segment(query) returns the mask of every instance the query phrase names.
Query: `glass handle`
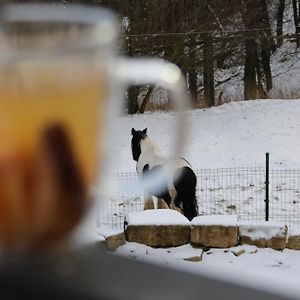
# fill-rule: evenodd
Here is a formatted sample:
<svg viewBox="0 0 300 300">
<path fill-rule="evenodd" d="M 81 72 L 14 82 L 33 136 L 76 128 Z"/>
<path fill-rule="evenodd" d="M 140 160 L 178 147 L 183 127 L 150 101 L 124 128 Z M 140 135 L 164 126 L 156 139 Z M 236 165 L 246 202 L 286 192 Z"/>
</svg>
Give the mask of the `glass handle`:
<svg viewBox="0 0 300 300">
<path fill-rule="evenodd" d="M 110 61 L 110 67 L 112 82 L 112 101 L 110 101 L 109 113 L 107 119 L 107 133 L 113 132 L 118 125 L 116 125 L 117 116 L 121 115 L 120 98 L 124 90 L 121 86 L 152 84 L 164 88 L 168 91 L 175 108 L 177 112 L 175 121 L 174 134 L 175 139 L 172 153 L 169 153 L 165 167 L 165 173 L 157 173 L 153 176 L 141 179 L 139 183 L 127 184 L 122 184 L 112 179 L 113 175 L 111 165 L 111 159 L 107 159 L 103 164 L 102 169 L 101 184 L 97 185 L 95 192 L 99 199 L 106 199 L 106 201 L 100 201 L 98 210 L 98 227 L 100 224 L 100 211 L 107 209 L 108 199 L 116 193 L 133 193 L 141 190 L 141 187 L 146 190 L 160 190 L 162 182 L 170 179 L 174 172 L 176 158 L 181 154 L 186 143 L 187 127 L 184 111 L 189 107 L 190 101 L 190 97 L 188 96 L 184 77 L 180 69 L 175 65 L 160 59 L 146 58 L 122 58 L 114 61 Z M 116 143 L 115 138 L 108 134 L 106 138 L 107 143 L 105 143 L 107 148 L 104 152 L 109 156 L 113 149 L 112 145 Z"/>
<path fill-rule="evenodd" d="M 174 64 L 158 59 L 147 59 L 143 58 L 139 59 L 136 58 L 132 59 L 121 59 L 118 65 L 117 75 L 122 82 L 128 85 L 139 84 L 152 84 L 164 88 L 168 91 L 177 112 L 176 119 L 176 127 L 174 131 L 176 135 L 175 143 L 173 149 L 174 149 L 169 158 L 176 157 L 182 152 L 185 142 L 186 132 L 186 124 L 184 116 L 184 111 L 189 107 L 190 101 L 190 97 L 188 96 L 184 77 L 180 69 Z"/>
</svg>

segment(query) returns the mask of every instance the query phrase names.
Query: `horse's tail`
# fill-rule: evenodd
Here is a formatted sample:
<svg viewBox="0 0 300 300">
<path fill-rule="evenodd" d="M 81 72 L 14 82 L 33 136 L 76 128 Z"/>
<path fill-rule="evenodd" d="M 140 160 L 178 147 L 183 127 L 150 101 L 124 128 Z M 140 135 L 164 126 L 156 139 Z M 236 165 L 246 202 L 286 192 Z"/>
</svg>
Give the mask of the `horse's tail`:
<svg viewBox="0 0 300 300">
<path fill-rule="evenodd" d="M 175 198 L 174 203 L 177 207 L 182 207 L 183 213 L 190 221 L 198 215 L 198 205 L 196 197 L 196 192 L 197 178 L 193 170 L 189 167 L 183 167 L 178 170 L 179 174 L 180 174 L 178 178 L 174 183 L 174 186 L 177 192 L 177 194 Z"/>
</svg>

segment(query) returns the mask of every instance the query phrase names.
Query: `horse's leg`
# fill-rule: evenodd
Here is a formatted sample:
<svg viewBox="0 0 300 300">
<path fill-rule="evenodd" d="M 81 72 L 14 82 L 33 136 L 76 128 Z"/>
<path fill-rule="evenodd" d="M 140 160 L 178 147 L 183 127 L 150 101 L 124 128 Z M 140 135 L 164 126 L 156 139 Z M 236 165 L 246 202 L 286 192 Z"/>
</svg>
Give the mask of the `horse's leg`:
<svg viewBox="0 0 300 300">
<path fill-rule="evenodd" d="M 175 188 L 173 188 L 169 191 L 171 196 L 172 201 L 170 207 L 173 210 L 175 210 L 179 212 L 180 213 L 182 213 L 182 209 L 181 209 L 179 204 L 179 207 L 176 206 L 174 202 L 177 196 L 177 192 L 176 192 Z"/>
<path fill-rule="evenodd" d="M 191 168 L 187 167 L 183 167 L 182 169 L 178 171 L 180 175 L 178 181 L 174 182 L 174 186 L 177 192 L 177 196 L 175 197 L 174 204 L 178 207 L 182 207 L 184 215 L 191 221 L 195 217 L 198 215 L 198 205 L 196 197 L 196 190 L 197 178 L 195 174 Z"/>
<path fill-rule="evenodd" d="M 158 197 L 158 201 L 157 208 L 160 209 L 168 209 L 169 207 L 164 200 L 165 199 L 159 198 Z"/>
<path fill-rule="evenodd" d="M 172 209 L 177 211 L 182 214 L 183 214 L 183 209 L 181 207 L 181 201 L 180 196 L 177 192 L 173 201 L 173 204 Z"/>
<path fill-rule="evenodd" d="M 168 189 L 165 193 L 161 194 L 159 198 L 163 199 L 165 203 L 167 206 L 167 208 L 170 208 L 172 200 L 171 196 L 170 195 Z"/>
<path fill-rule="evenodd" d="M 174 189 L 176 188 L 171 188 L 169 191 L 171 197 L 173 201 L 171 202 L 173 202 L 177 194 L 176 190 Z M 173 206 L 173 203 L 172 204 Z"/>
<path fill-rule="evenodd" d="M 145 192 L 144 195 L 144 210 L 154 209 L 155 208 L 153 200 L 153 197 L 149 194 Z"/>
</svg>

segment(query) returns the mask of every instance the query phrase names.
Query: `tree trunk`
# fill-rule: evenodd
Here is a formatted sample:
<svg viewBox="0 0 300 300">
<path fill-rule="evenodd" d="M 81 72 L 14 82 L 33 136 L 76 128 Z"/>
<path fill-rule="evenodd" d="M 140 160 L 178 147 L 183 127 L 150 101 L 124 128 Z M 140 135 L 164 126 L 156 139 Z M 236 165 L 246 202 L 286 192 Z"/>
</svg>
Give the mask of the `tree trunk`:
<svg viewBox="0 0 300 300">
<path fill-rule="evenodd" d="M 207 33 L 206 32 L 203 36 L 203 43 L 204 49 L 203 53 L 204 67 L 204 97 L 208 107 L 214 106 L 215 102 L 215 98 L 214 79 L 214 71 L 213 50 L 213 42 L 211 34 Z"/>
<path fill-rule="evenodd" d="M 261 51 L 262 67 L 264 72 L 266 85 L 266 90 L 269 91 L 271 90 L 273 86 L 272 83 L 272 77 L 270 61 L 271 56 L 270 49 L 268 43 L 263 43 L 261 47 Z"/>
<path fill-rule="evenodd" d="M 245 100 L 256 99 L 257 99 L 257 91 L 256 72 L 256 68 L 258 64 L 257 53 L 257 45 L 255 40 L 253 39 L 247 39 L 246 37 L 245 42 L 245 59 L 244 80 L 244 96 Z"/>
<path fill-rule="evenodd" d="M 271 52 L 275 52 L 276 46 L 272 34 L 271 29 L 271 25 L 268 10 L 267 0 L 261 0 L 258 2 L 261 6 L 259 11 L 260 13 L 258 19 L 260 22 L 259 26 L 264 29 L 260 34 L 260 49 L 261 65 L 258 65 L 259 71 L 261 74 L 260 66 L 264 74 L 259 82 L 262 88 L 264 96 L 260 95 L 260 98 L 266 98 L 266 93 L 263 89 L 263 76 L 265 80 L 266 91 L 272 90 L 272 77 L 270 61 L 271 57 Z"/>
<path fill-rule="evenodd" d="M 127 110 L 128 114 L 134 114 L 138 112 L 139 108 L 137 100 L 138 99 L 139 91 L 139 87 L 133 86 L 132 86 L 128 88 L 127 93 Z"/>
<path fill-rule="evenodd" d="M 127 113 L 130 114 L 136 114 L 139 108 L 138 102 L 139 88 L 136 86 L 132 86 L 127 89 Z M 134 54 L 134 42 L 132 38 L 130 36 L 127 41 L 127 51 L 129 56 L 133 56 Z"/>
<path fill-rule="evenodd" d="M 194 103 L 197 103 L 197 73 L 195 67 L 192 65 L 190 65 L 190 68 L 194 68 L 188 72 L 188 87 L 191 98 Z"/>
<path fill-rule="evenodd" d="M 296 43 L 298 49 L 300 45 L 300 35 L 299 37 L 300 32 L 298 16 L 297 4 L 297 0 L 292 0 L 293 8 L 293 12 L 295 28 L 296 36 Z"/>
<path fill-rule="evenodd" d="M 138 112 L 142 114 L 144 113 L 147 105 L 149 101 L 151 96 L 154 89 L 154 86 L 150 86 L 143 100 Z"/>
<path fill-rule="evenodd" d="M 189 49 L 188 76 L 188 89 L 193 102 L 197 103 L 197 79 L 196 60 L 196 54 L 195 56 L 196 50 L 196 37 L 194 36 L 190 38 L 189 43 Z"/>
<path fill-rule="evenodd" d="M 279 4 L 277 10 L 277 16 L 276 14 L 277 20 L 277 28 L 276 32 L 277 36 L 277 48 L 281 47 L 283 44 L 283 18 L 285 7 L 285 0 L 279 0 Z"/>
</svg>

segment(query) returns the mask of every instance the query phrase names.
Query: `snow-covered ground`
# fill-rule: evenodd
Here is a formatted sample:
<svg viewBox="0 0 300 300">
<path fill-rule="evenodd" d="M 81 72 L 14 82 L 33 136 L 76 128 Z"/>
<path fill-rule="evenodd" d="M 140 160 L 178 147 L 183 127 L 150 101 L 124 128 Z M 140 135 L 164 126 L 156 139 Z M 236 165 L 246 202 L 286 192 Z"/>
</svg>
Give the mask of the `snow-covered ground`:
<svg viewBox="0 0 300 300">
<path fill-rule="evenodd" d="M 272 201 L 270 217 L 274 220 L 286 221 L 288 214 L 291 222 L 300 222 L 297 216 L 300 212 L 300 192 L 299 188 L 300 172 L 294 172 L 284 173 L 284 170 L 300 169 L 300 156 L 298 152 L 300 145 L 300 100 L 259 100 L 251 101 L 235 102 L 212 108 L 187 111 L 186 116 L 188 127 L 186 141 L 184 141 L 185 151 L 182 155 L 189 161 L 197 172 L 198 178 L 198 187 L 197 191 L 200 213 L 205 214 L 218 214 L 222 213 L 242 215 L 244 220 L 259 219 L 263 218 L 265 214 L 265 191 L 264 178 L 265 153 L 270 152 L 271 171 L 271 197 Z M 131 137 L 131 128 L 140 129 L 148 128 L 148 134 L 161 148 L 164 153 L 171 152 L 173 144 L 174 126 L 174 112 L 156 112 L 142 115 L 127 116 L 121 119 L 119 126 L 118 142 L 114 151 L 113 171 L 119 174 L 119 179 L 128 184 L 137 179 L 135 170 L 136 164 L 132 158 L 130 141 Z M 102 211 L 102 217 L 122 228 L 122 219 L 128 211 L 136 211 L 141 210 L 143 206 L 142 202 L 143 193 L 133 193 L 123 192 L 115 195 L 109 205 L 110 212 Z M 251 167 L 251 169 L 232 169 L 232 168 Z M 219 170 L 215 168 L 231 168 Z"/>
<path fill-rule="evenodd" d="M 174 248 L 158 249 L 135 243 L 129 243 L 117 249 L 116 254 L 125 256 L 135 260 L 144 260 L 165 265 L 172 265 L 177 264 L 185 269 L 193 271 L 201 270 L 202 267 L 210 266 L 220 266 L 227 268 L 231 266 L 243 268 L 244 271 L 249 273 L 253 270 L 266 270 L 270 272 L 276 272 L 280 276 L 294 276 L 299 278 L 300 274 L 300 251 L 287 249 L 280 251 L 267 248 L 263 249 L 248 245 L 243 245 L 227 249 L 211 249 L 205 252 L 198 248 L 193 247 L 189 244 Z"/>
<path fill-rule="evenodd" d="M 189 126 L 188 133 L 185 143 L 186 148 L 184 155 L 196 169 L 201 168 L 215 168 L 249 166 L 264 166 L 265 151 L 271 154 L 271 168 L 292 169 L 300 169 L 300 157 L 299 153 L 300 145 L 300 100 L 257 100 L 259 101 L 236 102 L 208 109 L 201 109 L 187 112 L 186 116 Z M 188 245 L 176 248 L 160 249 L 155 249 L 134 243 L 127 243 L 116 251 L 116 255 L 124 255 L 135 260 L 145 260 L 165 265 L 174 265 L 193 272 L 211 266 L 237 267 L 248 273 L 252 270 L 261 270 L 270 274 L 276 272 L 280 278 L 297 278 L 300 274 L 300 251 L 288 250 L 279 251 L 268 249 L 259 249 L 253 246 L 240 246 L 229 249 L 211 249 L 206 252 Z M 139 115 L 123 117 L 120 123 L 118 139 L 118 145 L 115 149 L 114 172 L 135 172 L 135 163 L 132 159 L 130 146 L 131 134 L 131 128 L 143 129 L 147 126 L 149 136 L 157 142 L 164 152 L 170 151 L 172 142 L 174 114 L 170 112 L 158 112 Z M 95 227 L 97 214 L 93 213 L 86 224 L 77 234 L 77 238 L 85 243 L 89 240 L 99 240 L 99 229 Z M 241 256 L 236 254 L 242 252 Z"/>
<path fill-rule="evenodd" d="M 195 169 L 205 169 L 247 167 L 263 167 L 265 162 L 265 153 L 269 151 L 271 159 L 271 169 L 300 169 L 300 100 L 263 100 L 235 102 L 243 99 L 243 68 L 238 66 L 234 69 L 216 72 L 216 79 L 220 81 L 232 77 L 230 81 L 218 86 L 216 90 L 216 97 L 222 93 L 222 101 L 231 103 L 207 109 L 200 109 L 187 112 L 188 134 L 185 141 L 185 151 L 182 155 L 189 160 Z M 253 246 L 244 245 L 228 249 L 211 249 L 207 251 L 187 245 L 175 248 L 157 249 L 134 243 L 127 243 L 116 251 L 114 255 L 121 255 L 133 260 L 140 260 L 167 266 L 174 266 L 192 272 L 208 271 L 217 267 L 217 272 L 224 270 L 231 270 L 231 274 L 238 278 L 246 274 L 264 274 L 257 277 L 256 285 L 272 286 L 273 291 L 287 289 L 298 288 L 297 278 L 300 274 L 300 251 L 290 250 L 277 251 L 270 249 L 260 249 Z M 113 171 L 117 173 L 135 173 L 135 162 L 131 159 L 130 136 L 131 128 L 140 129 L 148 128 L 148 135 L 154 139 L 165 153 L 170 153 L 172 149 L 172 137 L 174 133 L 174 112 L 157 112 L 140 115 L 126 116 L 120 120 L 117 146 L 114 150 Z M 300 65 L 299 54 L 295 48 L 295 43 L 286 42 L 271 58 L 271 64 L 274 88 L 270 92 L 270 97 L 294 98 L 300 96 L 299 82 L 300 78 L 298 72 Z M 76 240 L 83 242 L 99 240 L 99 234 L 106 235 L 110 230 L 106 228 L 99 229 L 95 228 L 95 214 L 92 215 L 77 234 Z M 291 9 L 286 12 L 284 33 L 290 33 L 293 27 Z M 247 206 L 247 199 L 241 199 Z M 263 199 L 263 190 L 259 196 Z M 258 208 L 249 206 L 249 210 Z"/>
<path fill-rule="evenodd" d="M 299 153 L 300 141 L 300 100 L 258 100 L 252 101 L 235 102 L 212 108 L 188 111 L 186 115 L 188 126 L 184 157 L 192 163 L 194 169 L 255 166 L 264 166 L 265 153 L 270 151 L 272 167 L 288 169 L 295 169 L 300 168 L 300 157 Z M 148 134 L 161 148 L 163 152 L 168 153 L 172 148 L 172 137 L 174 133 L 174 112 L 156 112 L 124 117 L 121 121 L 118 138 L 118 146 L 115 150 L 114 167 L 114 172 L 135 172 L 135 163 L 132 159 L 130 144 L 131 136 L 131 128 L 141 129 L 148 128 Z"/>
</svg>

